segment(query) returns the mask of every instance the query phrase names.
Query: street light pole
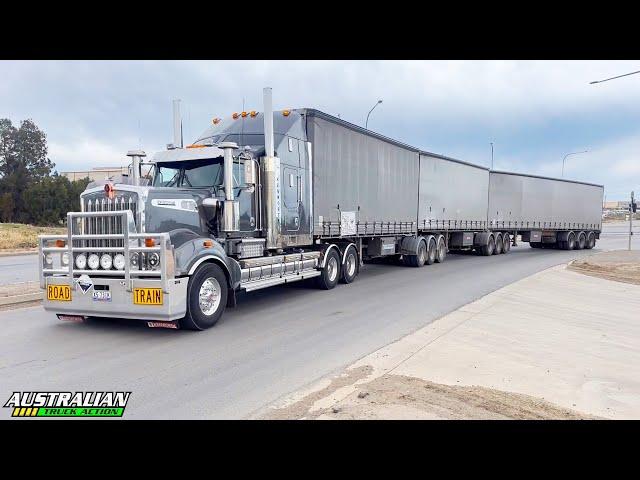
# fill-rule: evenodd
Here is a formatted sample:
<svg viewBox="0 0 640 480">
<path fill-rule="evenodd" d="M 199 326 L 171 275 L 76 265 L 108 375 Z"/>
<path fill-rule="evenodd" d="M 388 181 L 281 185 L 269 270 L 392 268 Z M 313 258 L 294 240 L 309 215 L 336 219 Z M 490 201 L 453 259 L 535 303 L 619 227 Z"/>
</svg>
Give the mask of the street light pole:
<svg viewBox="0 0 640 480">
<path fill-rule="evenodd" d="M 561 178 L 564 178 L 564 170 L 566 158 L 569 156 L 574 155 L 585 153 L 588 153 L 588 151 L 581 151 L 579 152 L 572 152 L 567 154 L 563 157 L 562 168 L 562 173 Z"/>
<path fill-rule="evenodd" d="M 382 100 L 380 98 L 372 108 L 367 115 L 365 125 L 365 129 L 368 129 L 368 123 L 369 117 L 370 115 L 377 106 L 382 103 Z"/>
</svg>

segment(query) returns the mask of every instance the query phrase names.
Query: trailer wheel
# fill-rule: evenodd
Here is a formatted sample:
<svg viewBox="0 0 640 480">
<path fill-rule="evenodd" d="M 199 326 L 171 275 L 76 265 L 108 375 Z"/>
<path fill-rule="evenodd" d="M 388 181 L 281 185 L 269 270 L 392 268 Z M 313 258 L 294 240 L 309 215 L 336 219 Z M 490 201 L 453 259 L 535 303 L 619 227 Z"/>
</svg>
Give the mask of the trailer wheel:
<svg viewBox="0 0 640 480">
<path fill-rule="evenodd" d="M 490 235 L 486 245 L 481 246 L 479 250 L 481 255 L 484 256 L 490 256 L 494 253 L 495 249 L 495 240 L 493 235 Z"/>
<path fill-rule="evenodd" d="M 428 256 L 427 251 L 427 247 L 425 241 L 421 240 L 418 245 L 417 251 L 417 255 L 403 255 L 404 261 L 407 266 L 419 268 L 427 263 Z"/>
<path fill-rule="evenodd" d="M 340 280 L 343 283 L 348 284 L 353 282 L 357 276 L 359 272 L 359 262 L 356 248 L 351 244 L 347 249 L 342 267 L 342 274 Z"/>
<path fill-rule="evenodd" d="M 435 238 L 431 236 L 432 237 L 428 237 L 427 259 L 426 262 L 427 265 L 431 265 L 436 261 L 437 251 L 437 247 L 436 243 Z"/>
<path fill-rule="evenodd" d="M 445 241 L 443 236 L 439 236 L 438 239 L 437 244 L 437 248 L 435 262 L 440 263 L 444 262 L 446 255 L 446 246 Z"/>
<path fill-rule="evenodd" d="M 586 236 L 585 232 L 580 232 L 578 235 L 578 239 L 576 242 L 575 247 L 577 250 L 581 250 L 585 248 L 586 240 Z"/>
<path fill-rule="evenodd" d="M 493 252 L 497 255 L 503 253 L 503 238 L 501 233 L 496 234 L 495 247 L 495 252 Z"/>
<path fill-rule="evenodd" d="M 594 248 L 595 244 L 595 235 L 593 231 L 592 231 L 588 233 L 585 247 L 586 249 L 590 249 Z"/>
<path fill-rule="evenodd" d="M 215 325 L 221 317 L 225 309 L 227 303 L 228 289 L 226 277 L 220 266 L 210 263 L 205 263 L 199 267 L 189 280 L 187 292 L 187 314 L 181 321 L 181 326 L 186 329 L 195 330 L 203 330 L 211 327 Z"/>
<path fill-rule="evenodd" d="M 503 246 L 502 253 L 505 254 L 509 252 L 511 247 L 511 241 L 509 233 L 505 232 L 504 234 L 503 232 L 502 242 Z"/>
<path fill-rule="evenodd" d="M 326 257 L 324 268 L 321 271 L 321 275 L 317 277 L 317 284 L 319 288 L 326 290 L 333 289 L 338 282 L 341 274 L 341 261 L 337 249 L 331 249 Z"/>
</svg>

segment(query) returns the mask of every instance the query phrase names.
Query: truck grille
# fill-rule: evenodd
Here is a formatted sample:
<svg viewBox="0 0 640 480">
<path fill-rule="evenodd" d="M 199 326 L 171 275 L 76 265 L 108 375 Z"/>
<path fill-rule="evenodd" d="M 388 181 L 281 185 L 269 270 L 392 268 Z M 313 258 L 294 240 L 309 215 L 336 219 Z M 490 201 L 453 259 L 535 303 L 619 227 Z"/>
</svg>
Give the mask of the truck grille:
<svg viewBox="0 0 640 480">
<path fill-rule="evenodd" d="M 136 193 L 128 192 L 117 193 L 114 199 L 109 199 L 102 193 L 87 195 L 82 198 L 82 206 L 84 212 L 97 212 L 130 210 L 133 214 L 137 229 L 139 232 L 137 211 L 138 203 L 138 198 Z M 78 220 L 72 227 L 72 234 L 106 235 L 113 234 L 124 234 L 123 228 L 127 228 L 127 226 L 122 224 L 123 218 L 120 216 L 115 215 L 107 217 L 99 217 L 76 219 Z M 85 244 L 76 246 L 89 247 L 123 247 L 123 239 L 95 239 L 93 240 L 85 240 Z"/>
</svg>

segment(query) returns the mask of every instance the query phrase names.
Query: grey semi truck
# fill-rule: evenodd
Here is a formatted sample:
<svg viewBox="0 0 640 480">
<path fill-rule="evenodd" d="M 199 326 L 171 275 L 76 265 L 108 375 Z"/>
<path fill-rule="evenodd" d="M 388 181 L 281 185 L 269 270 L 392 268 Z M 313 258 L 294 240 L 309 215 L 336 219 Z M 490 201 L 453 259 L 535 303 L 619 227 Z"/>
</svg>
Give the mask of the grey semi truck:
<svg viewBox="0 0 640 480">
<path fill-rule="evenodd" d="M 264 89 L 264 112 L 239 112 L 223 119 L 217 118 L 194 143 L 183 148 L 178 132 L 173 143 L 146 163 L 144 151 L 131 151 L 131 174 L 117 182 L 94 182 L 80 195 L 81 211 L 67 213 L 67 235 L 48 235 L 39 237 L 40 285 L 44 292 L 44 308 L 64 319 L 107 317 L 141 319 L 150 326 L 202 330 L 215 325 L 227 307 L 235 306 L 237 291 L 249 292 L 285 283 L 313 279 L 319 288 L 329 290 L 341 282 L 348 284 L 355 280 L 365 259 L 394 256 L 406 266 L 418 267 L 444 261 L 450 250 L 472 250 L 483 256 L 508 253 L 517 236 L 535 248 L 592 249 L 601 230 L 602 185 L 498 171 L 415 148 L 314 109 L 272 110 L 271 89 Z M 150 174 L 141 175 L 141 164 L 151 166 Z"/>
</svg>

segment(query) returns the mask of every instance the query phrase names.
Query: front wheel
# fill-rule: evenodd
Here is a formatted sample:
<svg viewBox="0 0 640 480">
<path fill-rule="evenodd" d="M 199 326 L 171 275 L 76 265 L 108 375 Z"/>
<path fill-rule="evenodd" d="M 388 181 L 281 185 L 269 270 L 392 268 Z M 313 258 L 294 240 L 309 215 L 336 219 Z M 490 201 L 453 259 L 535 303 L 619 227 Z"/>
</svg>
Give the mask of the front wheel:
<svg viewBox="0 0 640 480">
<path fill-rule="evenodd" d="M 204 330 L 215 325 L 221 317 L 226 307 L 228 292 L 227 279 L 221 267 L 215 264 L 208 263 L 200 266 L 190 278 L 187 290 L 187 313 L 181 322 L 181 327 L 192 330 Z"/>
</svg>

